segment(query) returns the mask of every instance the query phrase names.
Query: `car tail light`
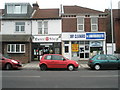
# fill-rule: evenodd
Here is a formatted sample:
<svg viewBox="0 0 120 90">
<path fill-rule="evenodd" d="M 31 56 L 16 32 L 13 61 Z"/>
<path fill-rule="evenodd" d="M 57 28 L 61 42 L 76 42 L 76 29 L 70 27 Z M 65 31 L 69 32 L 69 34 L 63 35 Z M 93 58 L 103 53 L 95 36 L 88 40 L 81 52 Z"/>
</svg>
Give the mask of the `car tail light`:
<svg viewBox="0 0 120 90">
<path fill-rule="evenodd" d="M 89 60 L 90 64 L 91 63 L 95 60 Z"/>
</svg>

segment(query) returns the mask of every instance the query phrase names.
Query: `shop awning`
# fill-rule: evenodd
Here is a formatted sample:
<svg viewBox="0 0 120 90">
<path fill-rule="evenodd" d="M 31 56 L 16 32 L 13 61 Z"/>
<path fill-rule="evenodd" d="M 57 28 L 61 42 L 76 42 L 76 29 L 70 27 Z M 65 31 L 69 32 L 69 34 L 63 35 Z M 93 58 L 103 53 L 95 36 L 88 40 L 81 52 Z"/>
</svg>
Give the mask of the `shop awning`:
<svg viewBox="0 0 120 90">
<path fill-rule="evenodd" d="M 1 41 L 4 42 L 30 42 L 31 38 L 30 40 L 31 36 L 32 35 L 0 35 Z"/>
</svg>

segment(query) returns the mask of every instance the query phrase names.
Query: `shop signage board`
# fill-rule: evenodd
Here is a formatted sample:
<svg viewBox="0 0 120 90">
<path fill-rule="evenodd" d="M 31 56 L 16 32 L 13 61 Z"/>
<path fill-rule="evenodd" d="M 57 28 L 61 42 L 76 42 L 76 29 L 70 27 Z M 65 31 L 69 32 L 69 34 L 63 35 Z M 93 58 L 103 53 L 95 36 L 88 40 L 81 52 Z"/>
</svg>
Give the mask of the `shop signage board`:
<svg viewBox="0 0 120 90">
<path fill-rule="evenodd" d="M 72 44 L 72 52 L 78 52 L 79 51 L 79 47 L 78 46 L 80 45 L 76 44 Z"/>
<path fill-rule="evenodd" d="M 105 39 L 105 33 L 86 33 L 86 39 Z"/>
<path fill-rule="evenodd" d="M 71 41 L 80 40 L 105 40 L 106 38 L 106 34 L 103 32 L 92 33 L 90 32 L 91 33 L 87 32 L 85 33 L 62 33 L 62 40 L 73 40 Z"/>
<path fill-rule="evenodd" d="M 55 35 L 57 36 L 33 36 L 33 42 L 61 42 L 61 39 L 59 35 Z"/>
</svg>

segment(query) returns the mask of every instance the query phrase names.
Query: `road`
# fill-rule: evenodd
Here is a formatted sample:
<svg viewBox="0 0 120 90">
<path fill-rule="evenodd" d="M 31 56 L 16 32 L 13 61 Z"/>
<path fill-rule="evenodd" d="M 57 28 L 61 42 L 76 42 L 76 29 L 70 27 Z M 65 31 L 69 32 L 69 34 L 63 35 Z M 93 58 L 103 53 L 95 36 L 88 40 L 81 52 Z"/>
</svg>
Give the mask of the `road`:
<svg viewBox="0 0 120 90">
<path fill-rule="evenodd" d="M 34 70 L 21 70 L 3 71 L 2 74 L 2 80 L 3 78 L 2 84 L 3 88 L 118 88 L 118 70 L 103 70 L 97 71 L 86 69 L 78 69 L 78 71 L 74 71 L 60 70 L 53 70 L 41 71 L 38 69 Z"/>
</svg>

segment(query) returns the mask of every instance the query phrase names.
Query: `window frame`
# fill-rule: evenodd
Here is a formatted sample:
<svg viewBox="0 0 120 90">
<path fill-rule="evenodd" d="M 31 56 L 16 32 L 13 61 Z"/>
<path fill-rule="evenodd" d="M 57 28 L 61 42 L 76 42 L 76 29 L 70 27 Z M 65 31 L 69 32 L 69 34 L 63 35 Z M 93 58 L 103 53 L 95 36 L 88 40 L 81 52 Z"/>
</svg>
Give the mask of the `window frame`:
<svg viewBox="0 0 120 90">
<path fill-rule="evenodd" d="M 48 35 L 48 21 L 46 20 L 45 21 L 38 21 L 38 34 L 40 34 L 40 35 Z M 42 25 L 39 25 L 40 22 Z M 47 22 L 47 26 L 45 24 Z M 40 31 L 40 30 L 42 30 Z M 41 33 L 40 32 L 41 32 Z"/>
<path fill-rule="evenodd" d="M 9 44 L 7 46 L 7 53 L 25 53 L 25 44 Z M 16 46 L 17 48 L 17 45 L 19 45 L 19 50 L 17 50 Z M 24 46 L 24 50 L 22 52 L 22 45 Z M 13 52 L 12 49 L 12 45 L 13 47 Z"/>
<path fill-rule="evenodd" d="M 24 5 L 17 4 L 13 5 L 7 5 L 7 14 L 27 14 L 27 5 Z M 20 6 L 19 7 L 19 8 L 16 7 Z M 18 8 L 19 10 L 20 11 L 17 10 Z"/>
<path fill-rule="evenodd" d="M 77 17 L 77 31 L 79 32 L 83 32 L 85 28 L 85 25 L 84 27 L 85 23 L 85 18 L 83 17 Z M 81 19 L 84 20 L 82 22 L 84 23 L 78 23 L 80 18 Z M 83 27 L 83 29 L 79 30 L 79 25 L 82 25 Z"/>
<path fill-rule="evenodd" d="M 25 32 L 25 22 L 15 22 L 15 32 Z M 19 23 L 24 23 L 22 25 Z M 18 30 L 17 31 L 17 29 L 18 29 Z"/>
<path fill-rule="evenodd" d="M 95 17 L 91 17 L 91 31 L 93 32 L 97 32 L 98 30 L 98 17 L 97 16 Z M 95 19 L 96 17 L 96 21 L 95 22 L 97 23 L 93 23 L 93 19 Z M 93 29 L 93 26 L 96 26 L 96 30 Z"/>
</svg>

